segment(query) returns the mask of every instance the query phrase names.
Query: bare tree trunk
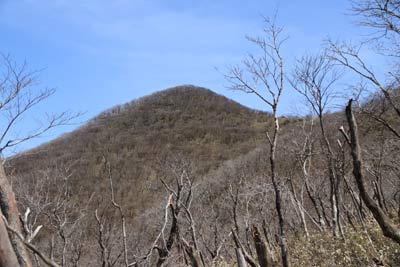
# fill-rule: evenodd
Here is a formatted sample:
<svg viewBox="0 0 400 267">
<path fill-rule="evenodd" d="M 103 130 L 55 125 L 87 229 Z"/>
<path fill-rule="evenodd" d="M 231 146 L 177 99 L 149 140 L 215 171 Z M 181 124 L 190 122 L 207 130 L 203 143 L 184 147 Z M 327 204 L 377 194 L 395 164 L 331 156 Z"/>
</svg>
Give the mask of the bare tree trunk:
<svg viewBox="0 0 400 267">
<path fill-rule="evenodd" d="M 240 250 L 240 254 L 244 257 L 242 258 L 246 260 L 244 261 L 248 263 L 253 267 L 259 267 L 255 260 L 254 259 L 245 249 L 241 243 L 237 235 L 233 229 L 232 232 L 232 237 L 236 246 L 237 250 L 236 251 L 238 258 L 238 264 L 239 262 L 238 248 Z M 239 263 L 239 266 L 248 266 L 246 265 L 240 265 Z"/>
<path fill-rule="evenodd" d="M 327 169 L 329 174 L 330 188 L 330 197 L 329 195 L 330 204 L 332 233 L 336 237 L 340 226 L 339 215 L 340 198 L 338 195 L 338 190 L 337 186 L 341 184 L 337 180 L 335 164 L 336 163 L 333 150 L 332 150 L 325 127 L 323 117 L 327 107 L 326 106 L 333 94 L 333 90 L 331 86 L 340 78 L 341 74 L 337 71 L 335 67 L 328 58 L 325 52 L 315 56 L 305 56 L 300 60 L 294 70 L 294 76 L 291 82 L 295 90 L 304 96 L 318 117 L 321 134 L 327 161 Z"/>
<path fill-rule="evenodd" d="M 400 244 L 400 230 L 393 225 L 390 220 L 383 211 L 374 201 L 369 195 L 366 188 L 363 171 L 363 163 L 361 155 L 361 150 L 358 138 L 358 129 L 355 118 L 352 112 L 352 98 L 348 103 L 346 110 L 346 115 L 348 123 L 350 130 L 351 150 L 351 154 L 353 159 L 353 173 L 362 199 L 365 203 L 368 208 L 372 213 L 375 219 L 378 223 L 382 231 L 385 236 Z"/>
<path fill-rule="evenodd" d="M 322 231 L 325 231 L 325 221 L 322 215 L 322 213 L 319 209 L 318 204 L 315 198 L 315 197 L 311 191 L 311 190 L 307 176 L 303 176 L 305 177 L 305 185 L 307 193 L 313 205 L 315 211 L 318 217 L 318 221 Z"/>
<path fill-rule="evenodd" d="M 257 254 L 258 260 L 260 267 L 272 267 L 272 259 L 271 252 L 268 247 L 264 240 L 262 240 L 261 236 L 258 229 L 255 225 L 253 225 L 252 232 L 252 236 L 254 241 Z"/>
<path fill-rule="evenodd" d="M 182 238 L 181 241 L 184 247 L 185 252 L 189 257 L 191 264 L 192 267 L 204 267 L 203 262 L 201 258 L 200 253 L 197 249 L 189 244 L 186 240 Z"/>
<path fill-rule="evenodd" d="M 243 255 L 241 248 L 236 248 L 235 251 L 236 251 L 236 255 L 237 259 L 238 267 L 247 267 L 247 264 Z"/>
<path fill-rule="evenodd" d="M 273 136 L 271 137 L 267 134 L 270 151 L 269 155 L 271 178 L 275 195 L 275 207 L 278 215 L 279 227 L 279 244 L 281 248 L 282 265 L 285 267 L 290 267 L 289 255 L 286 242 L 285 223 L 283 212 L 285 203 L 283 203 L 281 193 L 281 184 L 277 175 L 275 163 L 275 158 L 278 134 L 279 134 L 279 125 L 277 111 L 278 105 L 284 86 L 285 75 L 284 68 L 284 60 L 281 54 L 281 47 L 285 40 L 280 37 L 283 29 L 275 24 L 275 20 L 266 18 L 267 27 L 263 30 L 268 34 L 267 38 L 249 38 L 249 40 L 256 44 L 262 51 L 263 55 L 260 57 L 251 55 L 244 61 L 245 71 L 238 67 L 232 68 L 230 72 L 226 77 L 232 84 L 232 89 L 254 94 L 272 109 L 273 123 L 274 123 Z M 249 82 L 245 75 L 245 72 L 252 77 Z M 262 92 L 260 86 L 264 89 Z"/>
<path fill-rule="evenodd" d="M 322 200 L 321 196 L 318 196 L 318 200 L 321 207 L 322 214 L 327 226 L 327 227 L 331 227 L 331 223 L 328 217 L 325 207 L 323 200 Z"/>
<path fill-rule="evenodd" d="M 337 200 L 337 214 L 336 212 L 337 217 L 336 219 L 341 236 L 344 240 L 345 237 L 344 232 L 341 220 L 341 209 L 342 205 L 344 208 L 344 203 L 342 203 L 342 192 L 341 188 L 342 186 L 343 178 L 345 175 L 345 165 L 346 159 L 344 150 L 342 145 L 339 139 L 338 140 L 338 144 L 341 152 L 340 157 L 341 155 L 341 159 L 338 162 L 338 172 L 337 174 L 335 188 L 336 188 L 335 192 L 335 196 Z"/>
<path fill-rule="evenodd" d="M 304 207 L 302 201 L 299 200 L 297 196 L 297 194 L 292 180 L 290 177 L 289 181 L 291 189 L 295 210 L 300 219 L 300 221 L 307 239 L 309 238 L 309 233 L 305 217 Z"/>
<path fill-rule="evenodd" d="M 326 147 L 327 151 L 327 155 L 328 167 L 330 183 L 330 198 L 332 222 L 332 231 L 334 236 L 336 237 L 338 233 L 338 219 L 339 215 L 338 206 L 337 187 L 336 189 L 337 183 L 337 176 L 335 171 L 334 154 L 327 136 L 322 115 L 322 110 L 320 110 L 319 115 L 319 120 L 322 137 Z"/>
<path fill-rule="evenodd" d="M 14 229 L 20 233 L 22 233 L 21 228 L 22 230 L 16 199 L 11 186 L 5 173 L 3 164 L 0 162 L 0 205 L 1 211 L 7 221 L 9 226 Z M 28 252 L 23 242 L 14 234 L 9 237 L 11 241 L 16 256 L 21 267 L 31 267 L 32 265 Z"/>
<path fill-rule="evenodd" d="M 179 230 L 178 226 L 177 215 L 175 209 L 172 204 L 169 207 L 171 211 L 171 212 L 172 219 L 171 226 L 168 238 L 166 241 L 165 246 L 158 250 L 159 254 L 159 257 L 156 266 L 159 267 L 163 266 L 163 264 L 167 259 L 169 255 L 174 242 L 178 237 L 179 235 Z"/>
<path fill-rule="evenodd" d="M 0 222 L 0 267 L 20 267 L 18 260 L 13 247 L 9 238 L 8 232 L 4 223 L 3 215 L 0 209 L 0 217 L 1 215 Z"/>
<path fill-rule="evenodd" d="M 279 244 L 281 248 L 281 253 L 282 263 L 283 267 L 290 267 L 289 255 L 287 247 L 285 227 L 285 222 L 283 214 L 283 207 L 281 192 L 281 185 L 277 180 L 276 174 L 275 157 L 276 148 L 279 129 L 279 124 L 277 115 L 276 104 L 273 108 L 274 122 L 274 132 L 272 140 L 270 140 L 270 159 L 271 177 L 275 194 L 275 203 L 278 216 L 279 226 L 279 236 L 280 240 Z"/>
</svg>

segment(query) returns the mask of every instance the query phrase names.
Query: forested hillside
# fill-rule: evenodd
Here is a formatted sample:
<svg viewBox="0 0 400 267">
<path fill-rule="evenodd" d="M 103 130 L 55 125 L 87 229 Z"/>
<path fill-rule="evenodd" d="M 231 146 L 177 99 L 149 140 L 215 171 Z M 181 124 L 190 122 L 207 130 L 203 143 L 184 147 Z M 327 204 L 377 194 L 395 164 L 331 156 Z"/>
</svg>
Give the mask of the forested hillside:
<svg viewBox="0 0 400 267">
<path fill-rule="evenodd" d="M 196 175 L 201 176 L 216 168 L 223 162 L 248 152 L 263 142 L 267 113 L 251 110 L 206 89 L 192 86 L 182 86 L 163 91 L 108 110 L 104 112 L 76 131 L 17 157 L 10 161 L 9 171 L 19 176 L 24 176 L 27 181 L 35 179 L 31 173 L 32 169 L 40 170 L 57 169 L 61 166 L 67 166 L 73 175 L 69 178 L 71 186 L 88 194 L 102 192 L 108 188 L 108 182 L 105 177 L 104 166 L 105 159 L 109 162 L 112 168 L 118 195 L 123 196 L 123 204 L 130 208 L 128 213 L 135 214 L 137 208 L 142 212 L 155 201 L 154 195 L 156 191 L 162 200 L 164 191 L 159 179 L 165 176 L 165 164 L 170 160 L 181 157 L 196 163 Z M 80 201 L 83 196 L 76 196 Z"/>
<path fill-rule="evenodd" d="M 235 65 L 226 68 L 223 76 L 230 90 L 251 95 L 265 105 L 262 111 L 251 109 L 205 88 L 187 85 L 166 89 L 104 111 L 73 131 L 37 147 L 6 158 L 0 166 L 0 267 L 80 266 L 125 267 L 171 266 L 212 267 L 263 267 L 400 266 L 400 80 L 398 60 L 400 56 L 400 1 L 351 1 L 351 14 L 358 19 L 357 24 L 370 30 L 369 35 L 354 43 L 326 38 L 320 50 L 289 59 L 286 44 L 288 40 L 285 29 L 277 23 L 277 17 L 264 18 L 263 36 L 246 38 L 256 48 Z M 36 74 L 17 64 L 8 56 L 0 55 L 0 155 L 56 127 L 69 124 L 79 117 L 79 113 L 46 114 L 44 121 L 31 130 L 24 130 L 29 112 L 54 93 L 54 89 L 37 90 Z M 282 111 L 285 93 L 303 109 L 298 116 L 283 116 L 289 111 Z"/>
</svg>

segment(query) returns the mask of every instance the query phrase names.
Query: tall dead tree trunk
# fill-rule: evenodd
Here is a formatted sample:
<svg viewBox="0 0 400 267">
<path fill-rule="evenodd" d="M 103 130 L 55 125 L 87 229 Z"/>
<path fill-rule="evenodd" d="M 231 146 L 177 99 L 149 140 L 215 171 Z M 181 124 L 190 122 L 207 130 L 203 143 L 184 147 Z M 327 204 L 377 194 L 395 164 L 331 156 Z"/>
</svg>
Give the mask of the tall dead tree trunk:
<svg viewBox="0 0 400 267">
<path fill-rule="evenodd" d="M 337 177 L 335 169 L 334 154 L 332 149 L 328 138 L 326 133 L 322 114 L 323 110 L 321 108 L 319 115 L 319 120 L 321 131 L 323 141 L 325 145 L 327 156 L 326 154 L 327 160 L 327 167 L 329 175 L 330 185 L 330 196 L 332 228 L 333 235 L 336 237 L 338 235 L 338 231 L 339 215 L 338 206 L 337 187 L 336 189 L 337 181 Z"/>
<path fill-rule="evenodd" d="M 280 236 L 279 244 L 281 248 L 281 253 L 282 263 L 283 267 L 290 267 L 290 263 L 289 258 L 287 242 L 286 240 L 285 221 L 283 213 L 283 207 L 284 203 L 282 201 L 281 185 L 279 181 L 277 181 L 276 173 L 276 169 L 275 158 L 277 141 L 279 130 L 279 124 L 277 115 L 276 104 L 273 108 L 274 124 L 274 131 L 272 141 L 270 138 L 270 160 L 271 178 L 273 186 L 275 193 L 275 202 L 276 210 L 278 215 L 279 229 L 279 238 Z"/>
<path fill-rule="evenodd" d="M 2 213 L 0 209 L 0 217 L 1 215 L 0 222 L 0 267 L 20 267 L 18 260 L 13 247 L 9 238 L 8 232 L 5 225 L 3 218 L 4 215 Z"/>
<path fill-rule="evenodd" d="M 352 104 L 353 100 L 351 99 L 348 103 L 346 110 L 346 116 L 350 131 L 351 150 L 351 154 L 353 159 L 353 174 L 355 179 L 362 199 L 366 205 L 373 215 L 375 219 L 378 223 L 382 231 L 385 236 L 400 244 L 400 229 L 394 226 L 391 222 L 389 218 L 374 200 L 368 194 L 365 182 L 363 168 L 363 161 L 361 155 L 361 150 L 358 137 L 358 129 L 356 121 L 352 111 Z"/>
<path fill-rule="evenodd" d="M 266 19 L 267 27 L 263 30 L 267 34 L 266 38 L 257 37 L 253 38 L 249 37 L 249 40 L 257 45 L 260 48 L 261 56 L 250 55 L 244 62 L 244 70 L 239 67 L 232 68 L 226 77 L 231 83 L 231 89 L 254 94 L 268 106 L 272 109 L 273 128 L 271 137 L 266 131 L 269 145 L 269 155 L 270 175 L 272 182 L 275 195 L 275 207 L 278 215 L 279 229 L 279 244 L 281 248 L 282 266 L 286 267 L 290 266 L 289 256 L 285 228 L 286 223 L 284 217 L 285 203 L 282 199 L 282 182 L 279 177 L 276 168 L 276 158 L 277 142 L 279 134 L 279 122 L 277 110 L 281 95 L 285 86 L 285 82 L 284 60 L 281 53 L 281 47 L 286 39 L 281 37 L 283 29 L 275 24 L 275 20 Z"/>
<path fill-rule="evenodd" d="M 2 214 L 7 221 L 8 225 L 19 233 L 22 233 L 21 229 L 22 229 L 16 200 L 11 186 L 5 173 L 3 164 L 0 163 L 0 206 Z M 15 234 L 11 234 L 7 237 L 5 239 L 9 238 L 12 244 L 13 249 L 16 256 L 21 267 L 31 267 L 32 265 L 27 249 L 23 242 Z M 3 237 L 1 237 L 1 241 L 3 241 Z"/>
</svg>

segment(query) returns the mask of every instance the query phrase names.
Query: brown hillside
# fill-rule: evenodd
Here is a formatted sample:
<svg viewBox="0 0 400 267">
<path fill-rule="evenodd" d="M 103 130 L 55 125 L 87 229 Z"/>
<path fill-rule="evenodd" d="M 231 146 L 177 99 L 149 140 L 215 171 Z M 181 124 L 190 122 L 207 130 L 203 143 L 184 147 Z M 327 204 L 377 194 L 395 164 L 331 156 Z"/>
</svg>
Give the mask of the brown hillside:
<svg viewBox="0 0 400 267">
<path fill-rule="evenodd" d="M 118 106 L 104 112 L 79 129 L 40 147 L 10 160 L 8 171 L 30 179 L 31 170 L 43 170 L 63 166 L 69 166 L 73 174 L 71 178 L 72 185 L 81 192 L 88 195 L 92 192 L 100 192 L 109 186 L 104 176 L 104 156 L 110 161 L 113 171 L 113 175 L 124 203 L 128 208 L 130 214 L 135 214 L 137 207 L 146 208 L 154 199 L 154 193 L 160 189 L 159 178 L 164 176 L 161 163 L 170 157 L 180 155 L 196 163 L 196 174 L 204 174 L 217 167 L 223 162 L 248 152 L 264 141 L 265 122 L 267 114 L 247 108 L 235 102 L 206 89 L 192 86 L 178 86 L 137 100 L 124 105 Z M 75 197 L 82 202 L 82 195 Z"/>
</svg>

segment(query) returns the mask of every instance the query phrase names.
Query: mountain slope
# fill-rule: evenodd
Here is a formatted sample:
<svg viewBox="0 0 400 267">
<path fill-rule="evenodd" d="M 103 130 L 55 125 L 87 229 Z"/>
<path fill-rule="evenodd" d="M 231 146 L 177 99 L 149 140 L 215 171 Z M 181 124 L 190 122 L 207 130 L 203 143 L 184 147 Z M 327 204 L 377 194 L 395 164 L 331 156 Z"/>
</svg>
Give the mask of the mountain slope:
<svg viewBox="0 0 400 267">
<path fill-rule="evenodd" d="M 139 213 L 154 201 L 154 193 L 162 190 L 159 178 L 165 177 L 164 162 L 176 157 L 182 157 L 196 163 L 196 175 L 203 175 L 216 168 L 223 162 L 248 152 L 264 141 L 265 122 L 268 115 L 248 108 L 206 89 L 192 86 L 180 86 L 156 93 L 124 105 L 115 107 L 97 116 L 86 125 L 75 131 L 29 152 L 10 161 L 8 170 L 27 180 L 31 179 L 31 171 L 61 168 L 70 168 L 72 175 L 70 179 L 72 185 L 81 192 L 88 195 L 94 192 L 101 192 L 108 187 L 104 165 L 105 158 L 110 162 L 114 179 L 123 202 L 131 214 Z M 80 195 L 75 198 L 81 200 L 85 197 Z"/>
</svg>

